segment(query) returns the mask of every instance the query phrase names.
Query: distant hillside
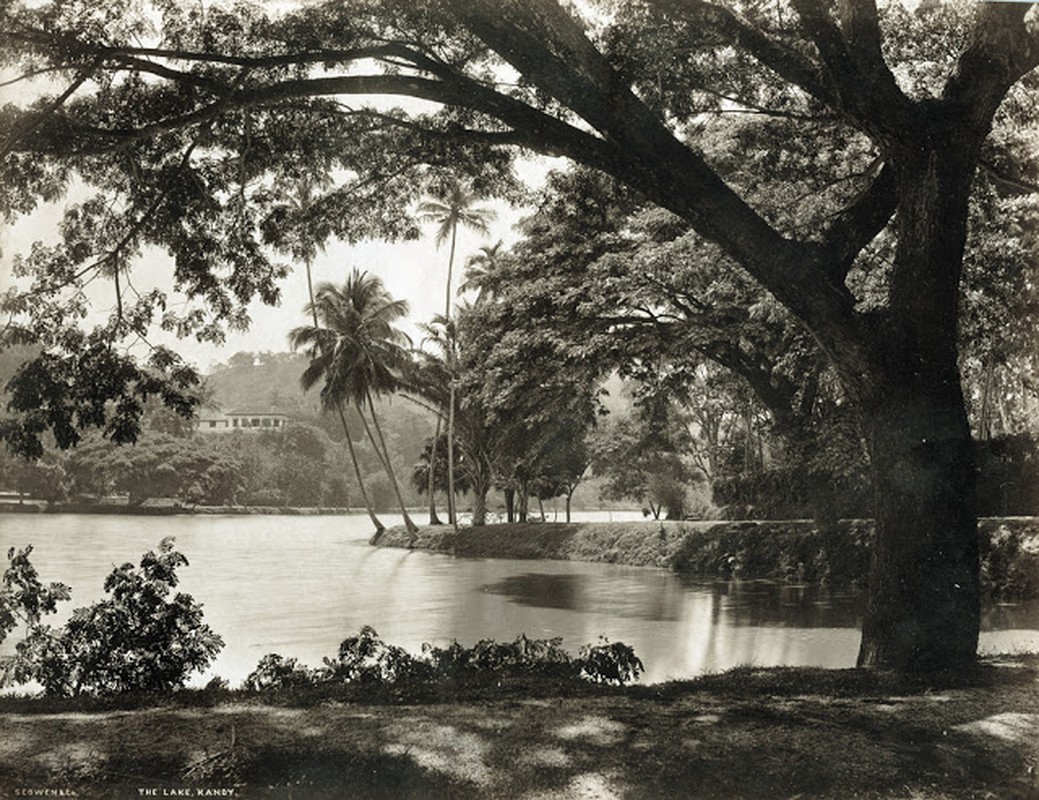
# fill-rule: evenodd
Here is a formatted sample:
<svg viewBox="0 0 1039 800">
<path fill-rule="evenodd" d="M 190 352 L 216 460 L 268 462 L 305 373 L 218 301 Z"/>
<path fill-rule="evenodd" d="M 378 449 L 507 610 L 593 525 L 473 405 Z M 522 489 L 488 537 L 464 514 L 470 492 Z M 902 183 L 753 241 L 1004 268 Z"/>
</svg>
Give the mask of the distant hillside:
<svg viewBox="0 0 1039 800">
<path fill-rule="evenodd" d="M 279 412 L 320 427 L 336 442 L 342 439 L 341 423 L 335 415 L 321 413 L 318 385 L 305 394 L 299 381 L 308 361 L 303 355 L 288 353 L 241 353 L 234 354 L 227 362 L 214 368 L 206 377 L 211 403 L 223 411 Z M 410 474 L 412 466 L 417 462 L 427 439 L 432 436 L 435 423 L 433 415 L 411 402 L 400 397 L 377 399 L 376 404 L 392 458 L 406 492 L 410 495 Z M 361 437 L 361 430 L 352 411 L 348 409 L 347 414 L 354 431 L 355 439 Z M 367 444 L 362 442 L 360 450 L 365 451 Z M 418 496 L 408 498 L 413 502 L 418 501 Z"/>
<path fill-rule="evenodd" d="M 231 357 L 226 364 L 218 365 L 205 377 L 212 394 L 212 401 L 224 411 L 272 411 L 298 416 L 315 416 L 321 412 L 317 387 L 305 394 L 300 386 L 300 378 L 309 361 L 301 354 L 283 353 L 265 353 L 259 354 L 240 352 Z"/>
</svg>

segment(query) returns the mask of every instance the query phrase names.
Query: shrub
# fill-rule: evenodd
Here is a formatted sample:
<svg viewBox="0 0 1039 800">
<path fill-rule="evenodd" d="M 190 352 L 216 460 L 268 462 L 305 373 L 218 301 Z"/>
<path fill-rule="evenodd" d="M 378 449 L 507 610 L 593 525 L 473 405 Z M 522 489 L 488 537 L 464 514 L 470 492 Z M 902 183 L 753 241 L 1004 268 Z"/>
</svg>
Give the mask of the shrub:
<svg viewBox="0 0 1039 800">
<path fill-rule="evenodd" d="M 319 678 L 324 681 L 344 683 L 393 683 L 402 680 L 424 677 L 429 667 L 417 660 L 402 648 L 384 643 L 372 627 L 364 626 L 357 636 L 348 637 L 340 644 L 337 660 L 324 659 L 324 667 Z"/>
<path fill-rule="evenodd" d="M 260 661 L 255 670 L 246 677 L 242 687 L 249 691 L 257 691 L 291 689 L 313 685 L 317 677 L 314 671 L 298 663 L 295 658 L 284 658 L 277 654 L 267 654 Z"/>
<path fill-rule="evenodd" d="M 57 630 L 41 624 L 39 614 L 28 618 L 26 639 L 18 644 L 13 673 L 17 682 L 39 681 L 48 695 L 107 695 L 132 691 L 159 691 L 182 687 L 190 673 L 206 669 L 223 645 L 223 640 L 202 622 L 202 607 L 189 595 L 178 593 L 170 597 L 178 582 L 177 569 L 188 564 L 186 557 L 174 550 L 172 537 L 161 541 L 158 553 L 150 551 L 143 556 L 138 568 L 129 563 L 115 569 L 104 581 L 104 591 L 112 596 L 89 607 L 77 609 L 63 628 Z M 29 583 L 39 609 L 52 611 L 55 599 L 68 599 L 67 588 L 45 592 Z M 9 554 L 11 564 L 4 578 L 4 586 L 17 584 L 29 574 L 23 562 Z M 21 554 L 27 558 L 29 548 Z"/>
<path fill-rule="evenodd" d="M 1025 522 L 1014 524 L 1007 520 L 997 521 L 982 521 L 979 532 L 982 589 L 990 597 L 1002 599 L 1015 599 L 1039 596 L 1039 535 L 1034 524 Z"/>
<path fill-rule="evenodd" d="M 51 635 L 51 628 L 42 624 L 43 615 L 56 612 L 57 603 L 70 599 L 70 587 L 60 583 L 55 583 L 45 586 L 40 582 L 37 571 L 29 559 L 33 547 L 29 545 L 22 550 L 9 549 L 7 556 L 9 563 L 0 583 L 0 643 L 21 624 L 26 628 L 26 638 L 16 645 L 16 655 L 0 657 L 0 685 L 4 686 L 29 680 L 32 671 L 27 654 L 41 646 Z"/>
<path fill-rule="evenodd" d="M 411 686 L 449 683 L 462 680 L 475 683 L 497 682 L 527 678 L 531 676 L 619 685 L 637 680 L 644 667 L 630 646 L 601 639 L 599 645 L 583 647 L 575 660 L 563 647 L 561 639 L 529 639 L 523 635 L 508 644 L 485 639 L 468 648 L 455 642 L 443 648 L 423 643 L 421 656 L 414 656 L 398 646 L 385 644 L 371 626 L 364 626 L 358 634 L 342 641 L 337 659 L 324 659 L 324 667 L 311 672 L 294 661 L 273 654 L 265 656 L 246 680 L 243 688 L 254 691 L 293 688 L 308 682 L 319 684 L 335 683 L 376 686 L 401 685 Z"/>
<path fill-rule="evenodd" d="M 600 637 L 600 645 L 585 645 L 581 648 L 578 662 L 582 676 L 595 683 L 602 684 L 620 685 L 637 680 L 644 670 L 644 666 L 631 647 L 620 642 L 611 643 L 604 637 Z"/>
</svg>

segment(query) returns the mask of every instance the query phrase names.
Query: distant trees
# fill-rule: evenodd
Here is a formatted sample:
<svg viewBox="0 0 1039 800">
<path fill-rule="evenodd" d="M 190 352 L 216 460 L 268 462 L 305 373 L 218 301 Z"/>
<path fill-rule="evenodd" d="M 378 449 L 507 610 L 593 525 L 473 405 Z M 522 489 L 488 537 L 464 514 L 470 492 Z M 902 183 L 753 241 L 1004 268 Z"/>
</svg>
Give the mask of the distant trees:
<svg viewBox="0 0 1039 800">
<path fill-rule="evenodd" d="M 146 430 L 134 446 L 117 446 L 93 433 L 71 451 L 50 450 L 36 463 L 8 455 L 0 456 L 0 484 L 15 489 L 32 498 L 54 502 L 67 501 L 90 502 L 103 497 L 126 495 L 129 505 L 140 505 L 152 498 L 172 499 L 186 505 L 242 505 L 300 507 L 317 506 L 344 507 L 350 504 L 352 488 L 344 478 L 345 465 L 335 444 L 322 429 L 298 422 L 279 431 L 177 437 L 158 431 Z"/>
<path fill-rule="evenodd" d="M 451 321 L 452 293 L 452 276 L 458 229 L 459 225 L 483 233 L 488 233 L 488 224 L 494 217 L 493 211 L 475 206 L 478 197 L 456 178 L 451 180 L 439 198 L 422 202 L 418 208 L 420 220 L 434 222 L 438 227 L 434 238 L 438 246 L 450 238 L 450 247 L 445 292 L 445 303 L 444 320 L 449 325 Z M 448 514 L 450 524 L 456 525 L 454 461 L 454 429 L 456 408 L 455 397 L 457 389 L 454 380 L 450 380 L 448 388 L 447 423 Z M 447 354 L 449 370 L 456 356 L 453 351 Z M 435 507 L 431 506 L 431 525 L 435 517 Z M 439 436 L 435 434 L 433 440 L 434 450 Z M 429 493 L 432 502 L 433 494 L 431 487 Z M 432 458 L 435 463 L 435 453 Z"/>
<path fill-rule="evenodd" d="M 636 406 L 631 416 L 608 421 L 595 431 L 589 446 L 592 470 L 605 480 L 601 494 L 608 499 L 635 501 L 654 518 L 681 519 L 690 511 L 689 488 L 699 480 L 690 462 L 690 434 L 682 412 L 674 402 L 656 396 Z"/>
</svg>

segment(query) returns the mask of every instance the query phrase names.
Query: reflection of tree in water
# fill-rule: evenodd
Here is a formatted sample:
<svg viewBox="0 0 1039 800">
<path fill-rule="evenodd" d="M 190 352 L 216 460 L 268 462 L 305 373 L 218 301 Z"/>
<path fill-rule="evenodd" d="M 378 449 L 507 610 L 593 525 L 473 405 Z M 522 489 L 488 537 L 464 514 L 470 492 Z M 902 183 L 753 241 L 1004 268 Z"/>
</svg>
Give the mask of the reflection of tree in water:
<svg viewBox="0 0 1039 800">
<path fill-rule="evenodd" d="M 585 611 L 583 604 L 583 590 L 584 576 L 569 574 L 526 573 L 519 575 L 509 576 L 495 584 L 483 585 L 482 591 L 505 596 L 511 601 L 522 605 L 538 607 Z"/>
<path fill-rule="evenodd" d="M 815 628 L 834 628 L 857 627 L 861 624 L 862 598 L 859 593 L 835 592 L 821 586 L 781 584 L 776 582 L 758 581 L 703 582 L 687 581 L 687 590 L 712 593 L 718 601 L 714 606 L 715 622 L 722 618 L 726 624 L 737 626 L 777 626 Z"/>
<path fill-rule="evenodd" d="M 584 613 L 601 614 L 616 618 L 642 619 L 650 621 L 678 622 L 682 617 L 686 589 L 668 573 L 654 575 L 648 572 L 634 576 L 612 573 L 607 575 L 591 574 L 528 573 L 506 577 L 496 583 L 482 586 L 482 591 L 507 597 L 512 602 L 525 606 L 560 609 Z"/>
<path fill-rule="evenodd" d="M 1010 604 L 988 605 L 983 605 L 981 623 L 981 630 L 1032 630 L 1039 629 L 1039 597 Z"/>
<path fill-rule="evenodd" d="M 616 619 L 642 619 L 653 622 L 680 622 L 683 636 L 693 640 L 678 649 L 696 651 L 685 656 L 712 668 L 724 668 L 743 661 L 758 663 L 816 663 L 818 655 L 807 660 L 781 651 L 787 647 L 812 649 L 806 641 L 798 644 L 762 631 L 748 639 L 749 632 L 737 635 L 733 629 L 801 629 L 801 637 L 818 638 L 808 630 L 841 629 L 857 630 L 861 624 L 863 599 L 859 592 L 837 591 L 818 585 L 796 585 L 765 581 L 705 581 L 679 575 L 652 576 L 648 573 L 640 580 L 627 575 L 610 574 L 607 579 L 595 574 L 528 573 L 511 575 L 481 586 L 483 592 L 501 596 L 520 606 L 607 615 Z M 988 606 L 983 610 L 982 630 L 1039 629 L 1039 599 L 1008 606 Z"/>
</svg>

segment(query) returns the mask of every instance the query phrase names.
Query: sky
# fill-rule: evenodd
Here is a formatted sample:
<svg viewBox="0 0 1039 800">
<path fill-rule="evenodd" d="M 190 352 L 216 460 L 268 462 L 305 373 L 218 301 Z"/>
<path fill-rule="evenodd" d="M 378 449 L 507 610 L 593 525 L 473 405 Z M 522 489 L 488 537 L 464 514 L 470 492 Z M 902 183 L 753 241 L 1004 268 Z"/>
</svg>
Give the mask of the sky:
<svg viewBox="0 0 1039 800">
<path fill-rule="evenodd" d="M 435 224 L 423 225 L 424 235 L 417 241 L 398 243 L 368 241 L 350 245 L 332 239 L 311 265 L 315 285 L 323 281 L 342 282 L 353 266 L 381 277 L 392 297 L 407 300 L 411 313 L 401 326 L 418 344 L 423 336 L 417 325 L 443 313 L 449 245 L 435 246 Z M 288 351 L 287 334 L 294 326 L 307 322 L 303 310 L 308 298 L 303 264 L 293 265 L 291 274 L 280 282 L 281 300 L 274 308 L 255 301 L 249 308 L 252 324 L 247 332 L 229 332 L 224 344 L 200 343 L 191 338 L 182 340 L 157 329 L 149 336 L 150 343 L 168 345 L 204 373 L 239 351 L 278 352 Z M 0 292 L 14 284 L 11 267 L 15 254 L 28 252 L 34 241 L 56 244 L 63 204 L 51 204 L 9 225 L 0 222 Z M 463 283 L 466 258 L 501 239 L 507 247 L 518 238 L 514 226 L 530 209 L 512 208 L 500 201 L 480 204 L 497 212 L 487 236 L 459 228 L 452 286 Z M 135 263 L 131 279 L 139 292 L 157 286 L 169 294 L 173 311 L 185 301 L 172 290 L 172 258 L 156 249 L 150 249 Z M 98 280 L 86 290 L 95 312 L 90 322 L 101 323 L 115 307 L 114 288 L 111 281 Z M 550 168 L 558 167 L 561 159 L 531 158 L 517 166 L 521 176 L 533 188 L 541 184 Z M 24 101 L 35 87 L 13 84 L 0 88 L 0 103 Z M 376 108 L 390 101 L 382 98 L 368 98 Z M 408 105 L 407 99 L 395 98 L 392 105 Z M 82 200 L 73 190 L 66 202 Z M 137 344 L 130 351 L 144 353 L 145 346 Z"/>
<path fill-rule="evenodd" d="M 313 282 L 342 282 L 353 266 L 381 277 L 392 297 L 407 300 L 411 314 L 401 326 L 418 343 L 422 336 L 417 325 L 443 313 L 449 251 L 448 243 L 438 248 L 434 242 L 436 226 L 432 222 L 423 226 L 424 235 L 417 241 L 398 243 L 367 241 L 351 245 L 332 239 L 312 263 Z M 150 341 L 169 345 L 204 372 L 240 351 L 288 351 L 287 334 L 292 327 L 308 322 L 303 310 L 308 298 L 304 266 L 286 261 L 294 269 L 279 284 L 282 298 L 277 306 L 269 307 L 257 301 L 248 306 L 252 323 L 247 332 L 230 332 L 224 344 L 201 343 L 156 331 Z M 27 252 L 34 241 L 55 242 L 61 207 L 49 206 L 0 230 L 0 291 L 12 285 L 11 262 L 17 252 Z M 455 289 L 464 281 L 464 264 L 469 256 L 502 239 L 507 247 L 518 238 L 513 225 L 530 209 L 516 209 L 498 201 L 480 204 L 497 212 L 487 236 L 459 227 L 453 279 Z M 171 291 L 172 258 L 153 248 L 136 261 L 131 277 L 139 292 L 156 285 L 170 293 L 173 310 L 184 299 Z M 89 286 L 87 292 L 99 322 L 113 310 L 115 301 L 113 283 L 100 280 Z M 525 171 L 535 186 L 549 166 L 548 161 L 527 164 Z"/>
</svg>

